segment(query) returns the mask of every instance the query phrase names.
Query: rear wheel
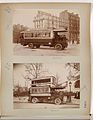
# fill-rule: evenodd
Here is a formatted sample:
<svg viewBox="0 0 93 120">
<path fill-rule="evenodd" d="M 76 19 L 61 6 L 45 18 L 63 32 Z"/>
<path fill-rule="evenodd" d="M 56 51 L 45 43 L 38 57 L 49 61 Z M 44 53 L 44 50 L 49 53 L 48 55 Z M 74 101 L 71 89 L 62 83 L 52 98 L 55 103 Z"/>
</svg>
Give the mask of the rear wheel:
<svg viewBox="0 0 93 120">
<path fill-rule="evenodd" d="M 33 43 L 30 43 L 28 44 L 29 48 L 33 49 L 34 47 Z"/>
<path fill-rule="evenodd" d="M 62 50 L 62 45 L 59 43 L 55 45 L 55 49 L 58 50 Z"/>
<path fill-rule="evenodd" d="M 38 98 L 34 97 L 33 99 L 32 97 L 32 103 L 37 103 L 38 102 Z"/>
<path fill-rule="evenodd" d="M 61 99 L 60 98 L 56 98 L 54 102 L 55 102 L 56 105 L 60 105 L 61 103 Z"/>
</svg>

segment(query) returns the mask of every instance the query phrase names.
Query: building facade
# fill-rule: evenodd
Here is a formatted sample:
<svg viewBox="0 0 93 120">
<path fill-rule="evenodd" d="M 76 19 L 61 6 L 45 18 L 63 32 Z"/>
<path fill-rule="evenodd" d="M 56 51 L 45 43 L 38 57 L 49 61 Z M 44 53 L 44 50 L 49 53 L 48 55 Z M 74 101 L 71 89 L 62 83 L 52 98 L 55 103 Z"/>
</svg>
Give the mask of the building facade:
<svg viewBox="0 0 93 120">
<path fill-rule="evenodd" d="M 36 16 L 35 16 L 33 21 L 34 23 L 34 28 L 37 29 L 50 29 L 63 28 L 63 27 L 68 30 L 67 39 L 68 37 L 69 42 L 75 43 L 74 42 L 76 41 L 78 44 L 80 40 L 79 41 L 80 27 L 80 18 L 78 14 L 71 13 L 66 10 L 64 12 L 63 10 L 60 14 L 59 12 L 59 16 L 55 16 L 49 13 L 44 12 L 40 11 L 39 10 Z"/>
<path fill-rule="evenodd" d="M 78 14 L 71 13 L 66 10 L 64 11 L 62 11 L 59 15 L 59 16 L 61 19 L 62 23 L 60 24 L 64 24 L 65 28 L 66 26 L 68 30 L 68 34 L 70 35 L 68 35 L 69 41 L 71 41 L 73 43 L 76 41 L 78 44 L 80 41 L 80 35 L 79 37 L 80 31 L 80 18 Z"/>
<path fill-rule="evenodd" d="M 59 28 L 60 22 L 61 24 L 61 19 L 59 17 L 51 15 L 50 13 L 42 12 L 43 11 L 38 11 L 38 13 L 34 18 L 33 23 L 34 21 L 34 28 L 37 29 L 48 29 Z"/>
</svg>

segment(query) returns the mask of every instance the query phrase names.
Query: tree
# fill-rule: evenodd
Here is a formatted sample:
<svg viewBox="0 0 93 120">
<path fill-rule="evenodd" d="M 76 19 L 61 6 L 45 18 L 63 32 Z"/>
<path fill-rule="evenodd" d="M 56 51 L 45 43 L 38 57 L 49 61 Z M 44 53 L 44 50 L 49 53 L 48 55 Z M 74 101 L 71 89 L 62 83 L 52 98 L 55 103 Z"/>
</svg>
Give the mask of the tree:
<svg viewBox="0 0 93 120">
<path fill-rule="evenodd" d="M 30 77 L 31 78 L 38 78 L 44 75 L 42 74 L 46 72 L 47 72 L 47 71 L 43 69 L 43 64 L 41 63 L 32 63 L 28 64 L 25 64 L 25 66 L 26 70 L 25 70 Z"/>
<path fill-rule="evenodd" d="M 56 79 L 56 85 L 58 85 L 59 79 L 60 79 L 58 74 L 57 72 L 55 77 Z"/>
<path fill-rule="evenodd" d="M 69 80 L 74 79 L 72 80 L 80 79 L 80 63 L 67 63 L 66 65 L 66 69 L 67 68 L 69 73 L 67 77 L 68 79 Z"/>
<path fill-rule="evenodd" d="M 39 78 L 43 76 L 45 76 L 44 73 L 48 73 L 48 71 L 47 70 L 43 68 L 43 64 L 41 63 L 31 63 L 23 65 L 25 66 L 26 76 L 22 75 L 25 80 L 26 80 L 27 84 L 30 82 L 31 82 L 32 79 Z M 28 85 L 27 86 L 28 88 Z"/>
<path fill-rule="evenodd" d="M 68 66 L 71 67 L 77 71 L 80 71 L 80 63 L 68 63 L 67 62 L 66 67 Z"/>
<path fill-rule="evenodd" d="M 20 42 L 20 32 L 24 31 L 28 29 L 28 27 L 23 25 L 17 24 L 18 25 L 14 24 L 13 27 L 13 42 L 15 43 Z"/>
</svg>

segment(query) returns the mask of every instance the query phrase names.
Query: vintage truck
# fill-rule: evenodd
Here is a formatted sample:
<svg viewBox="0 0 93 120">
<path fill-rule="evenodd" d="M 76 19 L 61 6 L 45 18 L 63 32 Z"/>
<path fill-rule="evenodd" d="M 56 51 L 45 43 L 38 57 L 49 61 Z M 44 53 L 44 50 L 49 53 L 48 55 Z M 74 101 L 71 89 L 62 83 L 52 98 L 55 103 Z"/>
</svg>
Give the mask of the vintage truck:
<svg viewBox="0 0 93 120">
<path fill-rule="evenodd" d="M 56 86 L 55 82 L 56 78 L 54 76 L 50 76 L 45 78 L 40 78 L 32 80 L 31 82 L 31 86 L 29 90 L 29 101 L 33 103 L 43 102 L 48 103 L 54 103 L 58 105 L 63 103 L 70 102 L 71 100 L 71 96 L 75 96 L 76 95 L 72 92 L 71 91 L 69 92 L 65 90 L 64 90 L 67 86 L 67 81 L 63 83 L 65 85 L 60 86 Z"/>
<path fill-rule="evenodd" d="M 24 31 L 20 33 L 20 41 L 21 45 L 26 46 L 26 45 L 30 46 L 28 47 L 32 49 L 35 48 L 40 48 L 41 44 L 43 46 L 48 46 L 53 47 L 57 50 L 62 50 L 66 48 L 67 48 L 68 44 L 67 34 L 67 30 L 63 29 L 46 30 L 41 30 L 33 29 L 29 31 Z"/>
</svg>

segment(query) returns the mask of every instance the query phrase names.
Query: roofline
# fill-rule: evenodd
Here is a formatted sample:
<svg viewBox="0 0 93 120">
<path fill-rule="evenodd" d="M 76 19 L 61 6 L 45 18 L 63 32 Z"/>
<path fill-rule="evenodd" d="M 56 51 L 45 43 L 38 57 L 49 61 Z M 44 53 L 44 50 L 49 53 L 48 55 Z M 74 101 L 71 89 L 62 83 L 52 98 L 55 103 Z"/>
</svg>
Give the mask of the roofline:
<svg viewBox="0 0 93 120">
<path fill-rule="evenodd" d="M 55 76 L 44 76 L 46 77 L 36 78 L 32 79 L 32 81 L 37 80 L 41 80 L 42 79 L 54 77 L 55 79 Z"/>
<path fill-rule="evenodd" d="M 55 31 L 64 32 L 68 32 L 65 28 L 61 29 L 63 28 L 59 29 L 61 28 L 57 29 L 32 29 L 28 31 L 23 31 L 19 33 L 29 32 L 27 33 L 34 31 Z"/>
</svg>

